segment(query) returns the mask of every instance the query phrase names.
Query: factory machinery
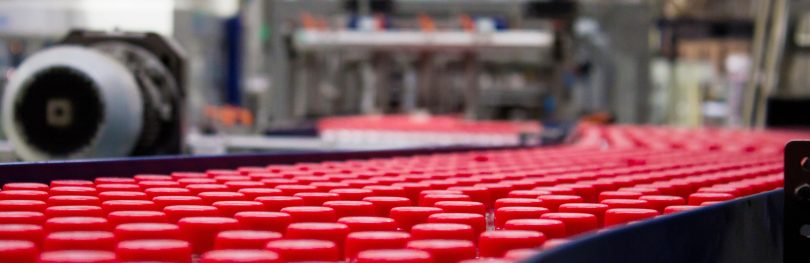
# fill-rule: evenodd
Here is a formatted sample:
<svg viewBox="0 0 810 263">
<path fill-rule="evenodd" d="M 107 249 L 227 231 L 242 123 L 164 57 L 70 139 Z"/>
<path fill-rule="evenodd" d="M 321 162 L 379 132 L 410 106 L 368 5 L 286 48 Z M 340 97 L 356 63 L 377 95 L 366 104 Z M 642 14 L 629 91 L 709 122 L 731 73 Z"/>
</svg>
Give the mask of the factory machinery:
<svg viewBox="0 0 810 263">
<path fill-rule="evenodd" d="M 4 90 L 2 107 L 2 126 L 18 157 L 26 161 L 37 161 L 53 159 L 71 159 L 116 156 L 169 154 L 179 154 L 182 147 L 183 107 L 185 95 L 184 58 L 182 52 L 174 42 L 157 34 L 149 33 L 75 31 L 70 33 L 56 45 L 36 53 L 30 57 L 14 71 Z"/>
<path fill-rule="evenodd" d="M 563 69 L 571 64 L 571 26 L 577 7 L 572 1 L 407 1 L 334 1 L 279 1 L 268 3 L 263 19 L 273 33 L 270 37 L 271 51 L 268 62 L 272 83 L 270 91 L 262 94 L 257 107 L 257 121 L 261 130 L 293 121 L 337 114 L 406 113 L 425 111 L 435 114 L 462 113 L 469 119 L 538 119 L 556 114 L 551 108 L 563 108 L 570 98 L 563 88 L 561 77 Z M 247 67 L 248 74 L 259 69 Z"/>
<path fill-rule="evenodd" d="M 806 213 L 806 163 L 809 146 L 806 142 L 792 142 L 783 156 L 785 142 L 808 135 L 796 132 L 673 128 L 637 126 L 582 126 L 568 145 L 546 147 L 450 148 L 365 152 L 243 155 L 128 159 L 80 162 L 0 164 L 0 245 L 0 262 L 141 262 L 145 261 L 200 262 L 647 262 L 781 262 L 806 262 L 807 250 L 795 239 L 803 237 L 804 216 L 782 225 L 782 193 L 788 198 L 785 214 Z M 791 190 L 782 192 L 783 180 Z"/>
</svg>

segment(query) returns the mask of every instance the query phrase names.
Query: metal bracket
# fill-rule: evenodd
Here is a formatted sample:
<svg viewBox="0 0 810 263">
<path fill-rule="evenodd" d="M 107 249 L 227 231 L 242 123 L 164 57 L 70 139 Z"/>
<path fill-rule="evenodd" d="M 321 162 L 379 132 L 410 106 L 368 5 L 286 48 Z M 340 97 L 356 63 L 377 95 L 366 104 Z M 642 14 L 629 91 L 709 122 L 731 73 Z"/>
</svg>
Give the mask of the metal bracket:
<svg viewBox="0 0 810 263">
<path fill-rule="evenodd" d="M 784 211 L 784 258 L 783 262 L 787 263 L 800 262 L 810 262 L 810 141 L 792 141 L 785 146 L 784 159 L 784 190 L 785 194 Z"/>
</svg>

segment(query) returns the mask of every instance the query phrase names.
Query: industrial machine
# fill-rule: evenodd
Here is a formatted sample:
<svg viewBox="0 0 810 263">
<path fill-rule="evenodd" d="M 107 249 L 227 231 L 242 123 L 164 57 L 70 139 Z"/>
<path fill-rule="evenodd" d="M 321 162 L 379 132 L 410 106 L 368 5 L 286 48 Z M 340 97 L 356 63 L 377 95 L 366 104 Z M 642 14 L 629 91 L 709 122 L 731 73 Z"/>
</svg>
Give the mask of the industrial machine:
<svg viewBox="0 0 810 263">
<path fill-rule="evenodd" d="M 578 9 L 575 1 L 493 1 L 487 0 L 465 1 L 353 1 L 331 0 L 327 1 L 276 1 L 267 3 L 268 12 L 263 19 L 273 33 L 270 37 L 269 71 L 272 75 L 272 88 L 260 95 L 257 116 L 258 129 L 265 129 L 289 122 L 338 114 L 345 115 L 378 113 L 395 114 L 425 111 L 435 114 L 449 114 L 463 112 L 468 119 L 537 119 L 555 114 L 548 105 L 564 108 L 570 97 L 563 88 L 562 73 L 570 64 L 572 22 Z M 248 60 L 265 58 L 261 56 L 248 56 Z M 544 104 L 550 97 L 557 100 Z"/>
<path fill-rule="evenodd" d="M 184 88 L 184 56 L 179 47 L 170 40 L 154 33 L 140 33 L 76 31 L 70 33 L 56 45 L 34 54 L 20 65 L 9 80 L 3 95 L 2 122 L 4 130 L 18 157 L 25 161 L 167 154 L 179 153 L 182 147 L 182 131 Z"/>
</svg>

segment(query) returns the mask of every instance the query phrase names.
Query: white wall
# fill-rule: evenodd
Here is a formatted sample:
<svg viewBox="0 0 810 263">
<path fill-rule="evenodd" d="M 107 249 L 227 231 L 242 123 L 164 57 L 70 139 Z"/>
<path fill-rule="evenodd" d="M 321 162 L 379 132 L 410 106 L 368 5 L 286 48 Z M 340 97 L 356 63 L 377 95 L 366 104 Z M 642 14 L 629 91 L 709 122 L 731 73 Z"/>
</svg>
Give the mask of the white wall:
<svg viewBox="0 0 810 263">
<path fill-rule="evenodd" d="M 78 28 L 98 30 L 111 30 L 116 29 L 131 31 L 150 31 L 172 36 L 173 27 L 174 11 L 178 1 L 164 0 L 24 0 L 0 0 L 0 36 L 5 35 L 39 37 L 57 37 L 62 35 L 72 28 Z M 238 3 L 238 1 L 221 0 L 213 2 L 229 1 Z M 214 7 L 213 9 L 227 8 L 227 4 L 225 7 Z"/>
</svg>

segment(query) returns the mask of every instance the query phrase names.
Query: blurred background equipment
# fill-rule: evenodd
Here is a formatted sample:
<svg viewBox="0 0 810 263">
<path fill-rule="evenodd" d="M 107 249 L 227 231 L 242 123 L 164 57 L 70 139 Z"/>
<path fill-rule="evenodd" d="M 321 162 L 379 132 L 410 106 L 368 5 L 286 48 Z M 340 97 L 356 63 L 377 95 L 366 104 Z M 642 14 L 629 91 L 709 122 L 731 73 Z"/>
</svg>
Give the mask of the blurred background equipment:
<svg viewBox="0 0 810 263">
<path fill-rule="evenodd" d="M 62 244 L 96 249 L 111 261 L 174 261 L 243 260 L 245 253 L 258 253 L 273 261 L 366 262 L 347 252 L 380 243 L 345 237 L 351 230 L 386 230 L 401 248 L 417 249 L 395 252 L 421 262 L 463 262 L 425 257 L 425 246 L 416 223 L 452 223 L 459 247 L 435 246 L 433 250 L 489 262 L 649 262 L 665 258 L 667 262 L 717 262 L 752 263 L 790 261 L 810 262 L 810 142 L 789 142 L 810 136 L 810 0 L 70 0 L 0 0 L 0 240 L 0 256 L 0 262 L 33 262 L 66 252 L 48 243 L 75 226 L 110 238 Z M 119 234 L 129 221 L 176 226 L 183 240 L 125 240 Z M 310 236 L 331 252 L 301 252 L 316 247 L 304 244 L 281 254 L 286 241 Z M 309 220 L 328 221 L 331 229 L 305 229 Z M 218 230 L 258 227 L 266 233 Z M 20 253 L 31 260 L 7 259 Z M 442 240 L 451 232 L 435 229 Z M 247 243 L 261 251 L 242 250 Z M 166 260 L 164 250 L 179 256 Z M 289 258 L 290 253 L 312 258 Z"/>
<path fill-rule="evenodd" d="M 273 87 L 259 99 L 263 102 L 258 109 L 258 125 L 265 128 L 292 120 L 325 116 L 332 114 L 411 113 L 422 111 L 438 114 L 462 112 L 469 119 L 537 119 L 555 114 L 540 103 L 546 97 L 557 97 L 559 105 L 567 105 L 564 89 L 560 86 L 562 73 L 570 60 L 572 23 L 577 9 L 573 1 L 475 1 L 276 1 L 266 3 L 271 11 L 265 19 L 274 34 L 270 38 L 272 49 L 270 62 Z"/>
<path fill-rule="evenodd" d="M 138 155 L 173 154 L 180 153 L 182 145 L 182 125 L 184 90 L 184 57 L 178 46 L 160 35 L 117 32 L 108 33 L 88 31 L 73 31 L 56 45 L 33 54 L 20 64 L 8 82 L 3 99 L 2 124 L 16 154 L 23 160 L 34 161 L 52 159 L 106 157 Z"/>
<path fill-rule="evenodd" d="M 135 146 L 142 131 L 127 128 L 121 136 L 132 142 L 116 145 L 113 156 L 167 153 L 218 154 L 237 152 L 377 149 L 432 145 L 510 145 L 540 141 L 563 141 L 579 122 L 739 128 L 760 127 L 802 127 L 810 124 L 800 112 L 807 105 L 806 70 L 808 4 L 802 1 L 724 0 L 575 1 L 571 0 L 327 0 L 319 1 L 199 0 L 144 1 L 129 0 L 10 0 L 0 1 L 0 79 L 3 89 L 26 61 L 65 43 L 64 36 L 73 28 L 120 36 L 119 32 L 153 32 L 166 39 L 172 39 L 184 50 L 185 70 L 174 70 L 161 55 L 153 55 L 163 65 L 180 84 L 179 111 L 156 107 L 176 99 L 165 82 L 153 79 L 154 84 L 139 88 L 141 103 L 131 98 L 118 105 L 140 104 L 156 110 L 143 112 L 167 123 L 183 117 L 183 127 L 167 127 L 162 131 L 181 130 L 182 142 L 158 145 L 171 146 L 172 150 Z M 76 45 L 122 62 L 131 71 L 133 61 L 147 61 L 154 49 L 135 45 L 104 47 L 100 44 L 71 41 Z M 477 131 L 528 124 L 539 127 L 528 134 L 504 129 L 510 139 L 484 140 L 447 136 L 452 127 Z M 34 135 L 24 131 L 21 135 L 0 135 L 12 142 Z M 61 153 L 46 158 L 88 157 Z M 166 137 L 144 134 L 144 142 Z M 140 86 L 144 77 L 129 73 Z M 124 74 L 109 81 L 125 83 Z M 11 147 L 0 142 L 0 154 Z M 95 71 L 112 71 L 110 66 Z M 135 46 L 148 52 L 133 51 Z"/>
</svg>

